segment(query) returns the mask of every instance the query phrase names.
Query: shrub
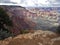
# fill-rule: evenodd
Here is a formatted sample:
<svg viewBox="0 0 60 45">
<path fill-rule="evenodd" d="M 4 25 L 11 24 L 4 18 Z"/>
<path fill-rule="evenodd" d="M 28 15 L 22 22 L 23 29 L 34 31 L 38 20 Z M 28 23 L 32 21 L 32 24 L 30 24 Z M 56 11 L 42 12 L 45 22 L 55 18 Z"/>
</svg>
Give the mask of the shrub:
<svg viewBox="0 0 60 45">
<path fill-rule="evenodd" d="M 57 33 L 59 33 L 60 35 L 60 26 L 58 26 L 57 29 Z"/>
</svg>

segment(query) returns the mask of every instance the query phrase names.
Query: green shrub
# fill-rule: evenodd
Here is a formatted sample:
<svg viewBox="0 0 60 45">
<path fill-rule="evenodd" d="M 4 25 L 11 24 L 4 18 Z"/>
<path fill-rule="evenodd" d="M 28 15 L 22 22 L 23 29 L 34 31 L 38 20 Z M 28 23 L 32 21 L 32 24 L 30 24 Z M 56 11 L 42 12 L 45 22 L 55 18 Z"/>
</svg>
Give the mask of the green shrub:
<svg viewBox="0 0 60 45">
<path fill-rule="evenodd" d="M 57 34 L 58 32 L 60 35 L 60 26 L 58 26 L 57 30 Z"/>
<path fill-rule="evenodd" d="M 20 30 L 20 34 L 30 33 L 29 32 L 29 30 Z"/>
</svg>

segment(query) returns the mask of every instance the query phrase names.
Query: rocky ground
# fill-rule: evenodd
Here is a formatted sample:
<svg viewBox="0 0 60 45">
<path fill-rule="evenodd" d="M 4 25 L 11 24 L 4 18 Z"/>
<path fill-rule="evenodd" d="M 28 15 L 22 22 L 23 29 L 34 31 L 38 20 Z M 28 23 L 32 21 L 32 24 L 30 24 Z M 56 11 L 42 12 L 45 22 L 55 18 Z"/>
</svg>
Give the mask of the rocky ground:
<svg viewBox="0 0 60 45">
<path fill-rule="evenodd" d="M 50 31 L 46 31 L 39 30 L 35 31 L 33 32 L 35 33 L 22 34 L 19 35 L 15 37 L 10 37 L 2 41 L 1 39 L 0 44 L 1 45 L 60 45 L 60 37 L 55 33 Z"/>
</svg>

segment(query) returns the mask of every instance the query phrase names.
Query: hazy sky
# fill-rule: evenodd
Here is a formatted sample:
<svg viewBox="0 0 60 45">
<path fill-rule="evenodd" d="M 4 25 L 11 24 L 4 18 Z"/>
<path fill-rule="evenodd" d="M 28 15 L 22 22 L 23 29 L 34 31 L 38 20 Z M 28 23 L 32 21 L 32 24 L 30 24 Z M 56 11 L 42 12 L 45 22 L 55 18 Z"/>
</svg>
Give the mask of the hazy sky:
<svg viewBox="0 0 60 45">
<path fill-rule="evenodd" d="M 45 6 L 43 7 L 50 6 L 60 6 L 60 0 L 0 0 L 0 5 L 5 4 L 3 5 L 7 4 L 5 5 L 11 5 L 9 4 L 14 5 L 18 5 L 26 7 L 36 7 Z"/>
</svg>

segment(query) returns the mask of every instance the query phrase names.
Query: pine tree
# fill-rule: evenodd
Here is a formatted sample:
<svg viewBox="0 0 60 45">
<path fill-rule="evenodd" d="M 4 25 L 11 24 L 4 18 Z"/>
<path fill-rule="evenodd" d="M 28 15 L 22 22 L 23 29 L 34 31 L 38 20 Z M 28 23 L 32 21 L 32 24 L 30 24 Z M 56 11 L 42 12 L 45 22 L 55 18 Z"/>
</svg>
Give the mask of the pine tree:
<svg viewBox="0 0 60 45">
<path fill-rule="evenodd" d="M 10 19 L 8 15 L 4 9 L 0 7 L 0 39 L 4 39 L 10 36 L 11 35 L 11 31 L 10 33 L 9 29 L 12 25 L 12 21 Z"/>
</svg>

